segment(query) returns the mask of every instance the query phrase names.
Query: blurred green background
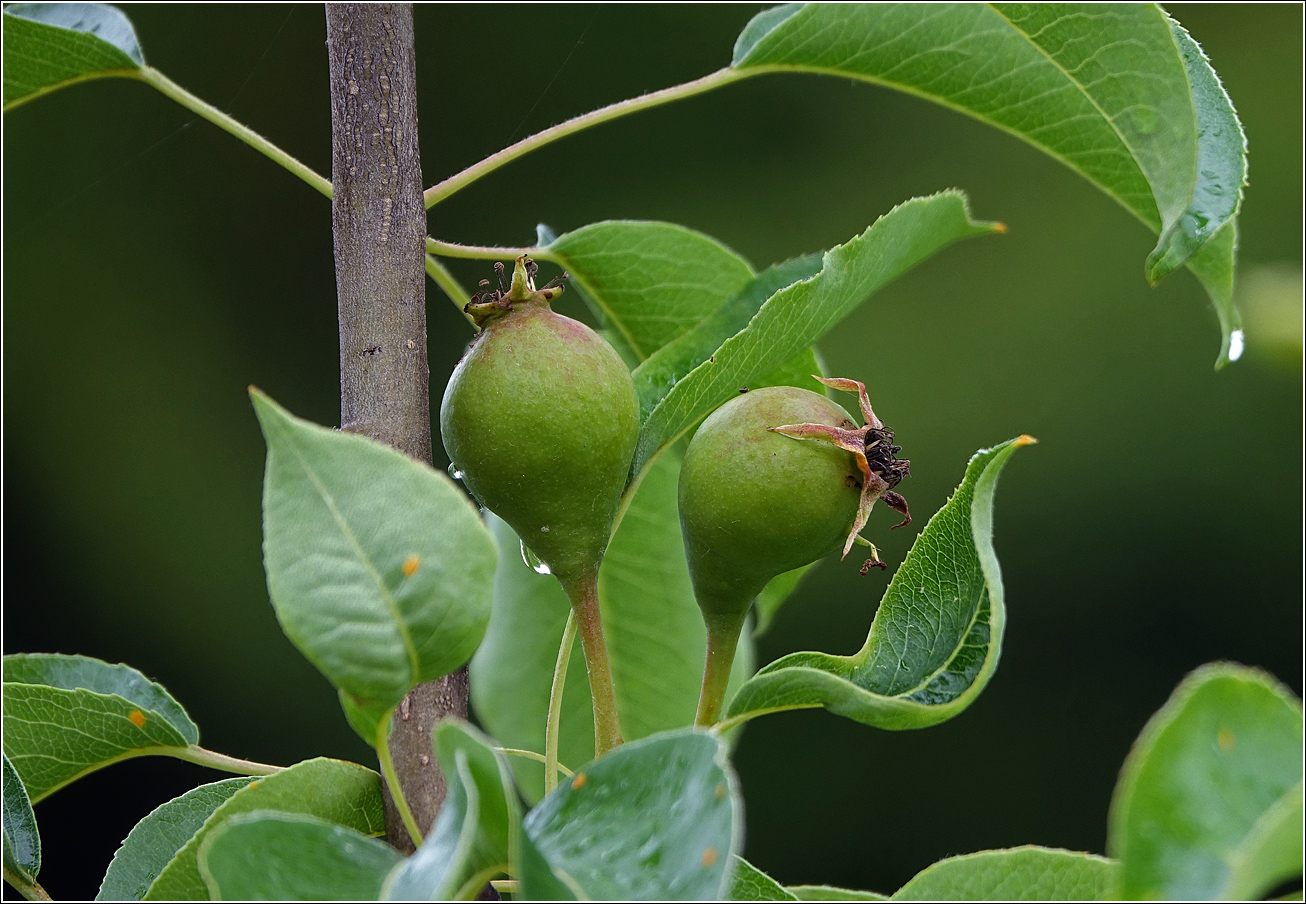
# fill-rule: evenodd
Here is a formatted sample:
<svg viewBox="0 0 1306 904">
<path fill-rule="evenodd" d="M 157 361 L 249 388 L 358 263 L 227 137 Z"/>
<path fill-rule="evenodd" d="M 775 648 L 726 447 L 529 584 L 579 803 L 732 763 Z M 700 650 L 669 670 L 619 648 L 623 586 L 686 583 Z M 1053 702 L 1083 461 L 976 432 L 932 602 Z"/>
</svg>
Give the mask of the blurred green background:
<svg viewBox="0 0 1306 904">
<path fill-rule="evenodd" d="M 956 720 L 922 732 L 882 733 L 818 711 L 774 715 L 749 726 L 736 760 L 748 801 L 747 857 L 785 883 L 825 882 L 888 891 L 943 855 L 1030 842 L 1101 852 L 1110 791 L 1132 738 L 1188 669 L 1218 657 L 1266 667 L 1300 692 L 1302 612 L 1301 6 L 1170 6 L 1207 51 L 1243 118 L 1251 150 L 1240 259 L 1248 344 L 1243 360 L 1216 374 L 1217 322 L 1193 277 L 1181 271 L 1150 291 L 1141 273 L 1154 238 L 1122 208 L 1065 168 L 1005 134 L 925 102 L 864 84 L 812 76 L 769 76 L 602 126 L 548 147 L 472 186 L 431 212 L 430 234 L 466 243 L 529 243 L 539 220 L 562 232 L 605 217 L 674 220 L 718 237 L 758 266 L 848 240 L 902 199 L 956 185 L 969 191 L 976 216 L 1007 222 L 1010 234 L 951 247 L 863 305 L 820 345 L 832 373 L 863 380 L 914 465 L 903 490 L 918 517 L 912 530 L 887 534 L 893 512 L 876 512 L 870 530 L 893 563 L 956 483 L 972 451 L 1024 432 L 1041 439 L 1007 468 L 997 505 L 996 542 L 1008 591 L 1009 624 L 1002 664 L 980 701 Z M 77 652 L 131 664 L 163 682 L 190 710 L 211 749 L 279 764 L 323 754 L 373 762 L 345 723 L 331 688 L 278 632 L 261 572 L 260 498 L 264 447 L 244 389 L 253 382 L 301 416 L 338 423 L 337 343 L 329 204 L 303 183 L 142 84 L 112 80 L 78 85 L 4 115 L 4 650 Z M 527 134 L 592 107 L 699 76 L 722 65 L 754 6 L 419 6 L 416 12 L 423 168 L 428 185 Z M 330 134 L 324 18 L 319 6 L 127 5 L 150 63 L 328 175 Z M 215 774 L 153 758 L 120 765 L 66 789 L 36 809 L 45 839 L 44 885 L 57 897 L 90 897 L 121 837 L 156 804 Z M 858 577 L 856 563 L 826 562 L 816 569 L 760 644 L 761 662 L 797 648 L 849 652 L 859 647 L 888 576 Z M 451 304 L 430 284 L 431 375 L 434 399 L 471 335 Z M 471 286 L 490 268 L 460 261 L 453 269 Z"/>
</svg>

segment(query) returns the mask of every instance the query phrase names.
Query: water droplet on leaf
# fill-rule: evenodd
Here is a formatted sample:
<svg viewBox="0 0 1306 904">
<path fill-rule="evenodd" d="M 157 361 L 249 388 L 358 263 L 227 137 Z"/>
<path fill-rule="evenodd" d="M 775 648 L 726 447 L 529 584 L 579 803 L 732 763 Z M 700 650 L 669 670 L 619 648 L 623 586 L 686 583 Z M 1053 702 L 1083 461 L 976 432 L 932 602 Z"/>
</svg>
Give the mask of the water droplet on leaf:
<svg viewBox="0 0 1306 904">
<path fill-rule="evenodd" d="M 1232 332 L 1230 338 L 1230 345 L 1228 355 L 1229 361 L 1236 361 L 1242 356 L 1245 344 L 1243 330 L 1239 329 Z"/>
</svg>

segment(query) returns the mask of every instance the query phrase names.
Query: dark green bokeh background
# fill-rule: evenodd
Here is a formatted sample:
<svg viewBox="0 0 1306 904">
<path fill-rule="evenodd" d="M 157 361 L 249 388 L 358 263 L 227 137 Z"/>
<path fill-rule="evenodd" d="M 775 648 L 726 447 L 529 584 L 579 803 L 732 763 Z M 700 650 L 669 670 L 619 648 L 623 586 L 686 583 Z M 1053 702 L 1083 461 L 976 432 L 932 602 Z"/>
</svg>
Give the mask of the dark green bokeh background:
<svg viewBox="0 0 1306 904">
<path fill-rule="evenodd" d="M 996 541 L 1007 585 L 1009 624 L 1002 665 L 982 698 L 958 719 L 927 731 L 885 734 L 817 711 L 767 717 L 748 728 L 737 761 L 748 803 L 748 857 L 781 880 L 889 890 L 946 854 L 1031 842 L 1101 852 L 1110 791 L 1131 740 L 1187 669 L 1219 657 L 1264 666 L 1301 691 L 1301 300 L 1287 303 L 1287 342 L 1262 342 L 1252 330 L 1244 360 L 1215 374 L 1216 318 L 1186 271 L 1149 290 L 1141 272 L 1154 238 L 1118 205 L 1057 163 L 999 131 L 901 94 L 834 78 L 769 76 L 594 129 L 551 146 L 478 183 L 431 212 L 430 234 L 469 243 L 528 243 L 539 220 L 562 232 L 605 217 L 675 220 L 718 237 L 758 266 L 847 240 L 900 200 L 956 185 L 969 191 L 977 217 L 1005 220 L 1011 232 L 950 248 L 862 306 L 820 345 L 832 373 L 863 380 L 914 464 L 905 492 L 918 518 L 910 531 L 886 534 L 892 513 L 876 512 L 870 530 L 893 563 L 958 480 L 971 451 L 1026 431 L 1041 439 L 1008 467 L 997 503 Z M 339 414 L 330 206 L 321 196 L 238 142 L 140 84 L 107 80 L 63 91 L 4 115 L 4 650 L 79 652 L 135 665 L 173 690 L 216 750 L 282 764 L 321 754 L 373 761 L 341 717 L 333 691 L 280 634 L 267 599 L 259 555 L 263 444 L 244 389 L 253 382 L 298 414 L 332 425 Z M 528 133 L 595 106 L 699 76 L 726 63 L 734 37 L 756 6 L 422 6 L 416 11 L 424 173 L 428 185 Z M 328 175 L 330 146 L 324 22 L 320 6 L 128 6 L 150 63 Z M 1243 210 L 1242 267 L 1277 264 L 1301 285 L 1301 7 L 1239 5 L 1171 8 L 1206 49 L 1247 126 L 1252 180 Z M 42 880 L 55 896 L 92 896 L 113 849 L 133 823 L 161 801 L 217 774 L 174 761 L 140 760 L 96 774 L 37 807 L 46 846 Z M 806 582 L 759 646 L 763 662 L 796 648 L 849 652 L 859 647 L 887 577 L 830 560 Z M 428 289 L 434 400 L 470 334 L 434 284 Z M 467 285 L 488 274 L 488 264 L 456 264 Z"/>
</svg>

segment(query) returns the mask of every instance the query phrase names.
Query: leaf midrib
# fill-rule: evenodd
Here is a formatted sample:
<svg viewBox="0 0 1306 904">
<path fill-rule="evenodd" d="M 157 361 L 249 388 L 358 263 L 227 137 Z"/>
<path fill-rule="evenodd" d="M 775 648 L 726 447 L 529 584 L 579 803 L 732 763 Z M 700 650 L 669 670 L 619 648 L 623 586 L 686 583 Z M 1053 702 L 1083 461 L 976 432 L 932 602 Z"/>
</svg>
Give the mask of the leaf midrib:
<svg viewBox="0 0 1306 904">
<path fill-rule="evenodd" d="M 327 508 L 343 537 L 354 552 L 359 562 L 374 582 L 379 595 L 392 617 L 405 649 L 411 673 L 410 682 L 418 680 L 421 674 L 418 654 L 403 616 L 383 579 L 335 503 L 334 498 L 301 453 L 292 436 L 278 423 L 277 429 L 306 476 L 310 481 Z"/>
</svg>

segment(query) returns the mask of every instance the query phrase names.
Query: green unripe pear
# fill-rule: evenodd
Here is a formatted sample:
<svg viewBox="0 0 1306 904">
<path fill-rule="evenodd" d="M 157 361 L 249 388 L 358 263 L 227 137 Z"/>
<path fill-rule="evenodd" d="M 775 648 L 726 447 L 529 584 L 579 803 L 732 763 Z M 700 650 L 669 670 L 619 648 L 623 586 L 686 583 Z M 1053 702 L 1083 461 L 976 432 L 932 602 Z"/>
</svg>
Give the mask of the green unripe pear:
<svg viewBox="0 0 1306 904">
<path fill-rule="evenodd" d="M 751 602 L 773 577 L 819 559 L 842 546 L 858 510 L 860 475 L 852 453 L 831 446 L 797 441 L 768 428 L 797 423 L 815 423 L 835 428 L 856 426 L 846 410 L 817 393 L 794 387 L 769 387 L 747 392 L 722 406 L 701 424 L 687 451 L 680 474 L 679 508 L 689 567 L 698 603 L 708 619 L 742 620 Z"/>
<path fill-rule="evenodd" d="M 853 380 L 816 378 L 830 387 L 857 393 L 865 424 L 859 428 L 848 412 L 822 395 L 795 387 L 771 387 L 745 393 L 722 406 L 705 420 L 691 441 L 682 465 L 679 486 L 679 509 L 690 575 L 707 629 L 707 658 L 696 723 L 713 725 L 720 711 L 738 638 L 751 603 L 773 577 L 811 563 L 842 547 L 845 556 L 856 541 L 871 548 L 872 556 L 861 569 L 865 574 L 873 564 L 884 568 L 872 544 L 858 536 L 875 501 L 882 498 L 910 521 L 906 501 L 891 489 L 909 473 L 909 462 L 897 458 L 892 434 L 873 413 L 863 385 Z"/>
<path fill-rule="evenodd" d="M 611 345 L 586 325 L 552 311 L 548 305 L 560 289 L 535 290 L 531 277 L 534 267 L 519 260 L 510 289 L 468 309 L 484 324 L 474 343 L 454 371 L 443 396 L 440 415 L 441 432 L 446 451 L 469 491 L 486 507 L 502 518 L 565 585 L 597 570 L 608 541 L 633 456 L 639 427 L 639 406 L 628 369 Z"/>
</svg>

